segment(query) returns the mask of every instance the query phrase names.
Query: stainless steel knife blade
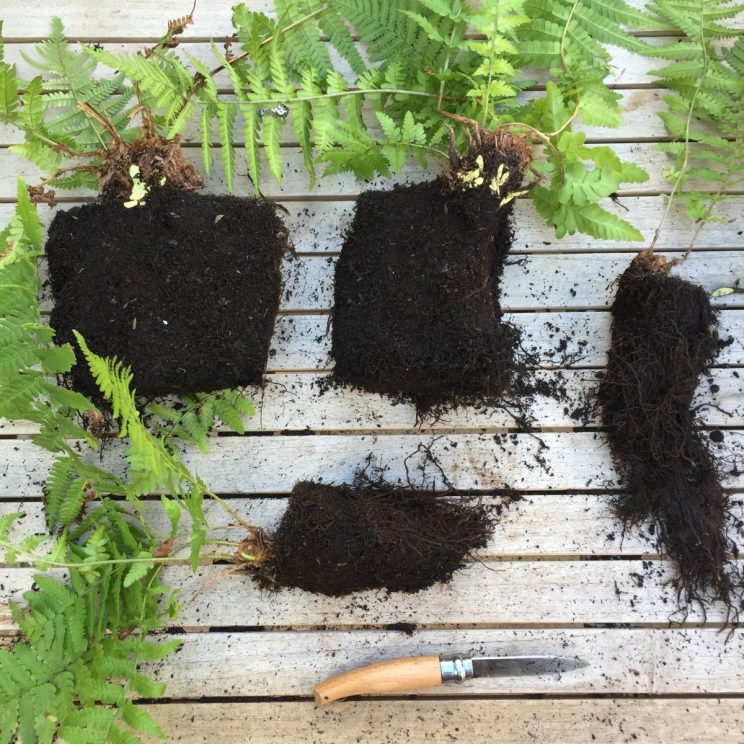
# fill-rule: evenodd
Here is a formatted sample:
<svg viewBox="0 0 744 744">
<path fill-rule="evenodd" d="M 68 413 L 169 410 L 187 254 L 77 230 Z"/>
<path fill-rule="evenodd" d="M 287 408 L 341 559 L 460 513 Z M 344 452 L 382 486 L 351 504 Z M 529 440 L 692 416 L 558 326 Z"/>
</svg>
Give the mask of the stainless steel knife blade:
<svg viewBox="0 0 744 744">
<path fill-rule="evenodd" d="M 588 666 L 587 662 L 577 658 L 572 658 L 553 655 L 538 655 L 536 656 L 517 656 L 483 657 L 466 658 L 458 656 L 447 658 L 440 658 L 440 666 L 442 682 L 462 682 L 475 677 L 498 676 L 522 676 L 548 674 L 557 675 L 576 669 Z"/>
<path fill-rule="evenodd" d="M 588 663 L 580 659 L 550 655 L 543 655 L 539 656 L 476 657 L 472 658 L 474 677 L 493 676 L 525 676 L 547 674 L 560 674 L 588 666 Z"/>
</svg>

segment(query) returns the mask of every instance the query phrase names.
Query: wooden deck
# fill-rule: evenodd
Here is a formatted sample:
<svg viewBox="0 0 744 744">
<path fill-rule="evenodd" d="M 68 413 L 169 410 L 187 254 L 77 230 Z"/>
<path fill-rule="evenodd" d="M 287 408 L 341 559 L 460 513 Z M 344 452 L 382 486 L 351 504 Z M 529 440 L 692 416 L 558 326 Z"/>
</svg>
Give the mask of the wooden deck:
<svg viewBox="0 0 744 744">
<path fill-rule="evenodd" d="M 327 321 L 332 299 L 333 266 L 361 184 L 348 175 L 325 179 L 312 192 L 289 131 L 285 143 L 286 179 L 282 189 L 267 181 L 264 192 L 284 203 L 298 256 L 285 264 L 286 285 L 264 390 L 252 393 L 258 410 L 245 437 L 216 437 L 210 456 L 187 457 L 214 490 L 229 496 L 234 508 L 269 528 L 278 522 L 291 486 L 301 477 L 346 482 L 371 453 L 395 478 L 403 476 L 404 462 L 422 442 L 431 446 L 451 481 L 462 488 L 516 488 L 525 498 L 507 509 L 479 561 L 448 585 L 413 595 L 366 593 L 334 600 L 291 590 L 269 598 L 239 574 L 215 582 L 190 601 L 217 568 L 206 567 L 193 577 L 185 567 L 168 568 L 168 581 L 182 588 L 183 613 L 171 634 L 184 639 L 183 649 L 151 670 L 168 685 L 166 700 L 150 707 L 174 741 L 234 743 L 355 742 L 744 742 L 744 635 L 721 632 L 723 609 L 691 613 L 684 625 L 674 624 L 675 596 L 666 583 L 672 572 L 643 534 L 623 535 L 605 505 L 618 480 L 592 410 L 579 422 L 570 415 L 592 393 L 606 359 L 613 281 L 639 246 L 596 241 L 583 235 L 558 241 L 525 201 L 517 203 L 518 229 L 512 258 L 505 273 L 503 304 L 543 363 L 536 376 L 559 378 L 566 400 L 536 397 L 532 412 L 542 431 L 541 465 L 537 467 L 538 440 L 511 430 L 511 420 L 501 412 L 465 409 L 418 430 L 413 408 L 356 392 L 334 391 L 319 398 L 318 383 L 329 369 Z M 319 711 L 312 703 L 312 687 L 318 680 L 360 664 L 400 655 L 473 652 L 578 654 L 591 665 L 561 676 L 487 679 L 410 697 L 343 703 Z M 51 13 L 61 16 L 71 37 L 98 42 L 112 51 L 132 49 L 159 36 L 168 19 L 188 12 L 190 4 L 173 0 L 55 0 L 0 0 L 8 58 L 31 75 L 19 52 L 47 34 Z M 649 239 L 658 221 L 667 185 L 661 175 L 665 157 L 651 147 L 665 132 L 656 114 L 664 104 L 647 71 L 656 63 L 617 49 L 613 83 L 622 92 L 627 120 L 620 130 L 588 128 L 589 141 L 608 143 L 648 169 L 651 180 L 619 196 L 634 222 Z M 744 468 L 739 467 L 744 439 L 744 294 L 718 298 L 722 338 L 731 338 L 710 375 L 701 381 L 697 398 L 706 427 L 724 432 L 716 450 L 730 465 L 725 485 L 738 497 L 744 496 Z M 22 507 L 26 513 L 19 534 L 43 531 L 42 484 L 50 457 L 30 444 L 28 424 L 0 422 L 0 514 Z M 744 195 L 738 195 L 723 208 L 732 222 L 705 227 L 695 254 L 679 273 L 710 290 L 744 280 Z M 187 30 L 185 47 L 196 57 L 209 59 L 209 39 L 229 32 L 230 1 L 199 0 L 196 24 Z M 0 126 L 0 224 L 10 216 L 18 172 L 33 181 L 35 170 L 7 150 L 20 135 Z M 14 634 L 6 603 L 30 587 L 30 570 L 0 567 L 0 636 Z M 694 227 L 674 209 L 659 245 L 673 255 L 683 249 Z M 251 192 L 243 164 L 236 184 L 240 194 Z M 121 450 L 112 447 L 104 454 L 114 468 L 121 464 Z M 94 197 L 82 191 L 66 197 L 71 204 Z M 220 175 L 212 175 L 210 190 L 225 191 Z M 388 626 L 414 623 L 412 636 Z M 424 175 L 412 166 L 400 179 Z M 270 9 L 270 0 L 259 0 L 250 7 Z M 47 223 L 54 212 L 41 207 Z M 744 550 L 744 534 L 734 535 Z"/>
</svg>

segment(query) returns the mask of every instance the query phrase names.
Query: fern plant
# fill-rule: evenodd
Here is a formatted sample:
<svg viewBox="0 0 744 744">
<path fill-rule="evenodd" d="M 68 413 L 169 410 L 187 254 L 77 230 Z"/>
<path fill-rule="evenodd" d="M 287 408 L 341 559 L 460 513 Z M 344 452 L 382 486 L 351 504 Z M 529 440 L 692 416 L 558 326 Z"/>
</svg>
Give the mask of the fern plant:
<svg viewBox="0 0 744 744">
<path fill-rule="evenodd" d="M 37 65 L 51 80 L 35 79 L 19 104 L 11 66 L 5 65 L 8 106 L 1 117 L 25 129 L 28 141 L 16 151 L 53 171 L 47 182 L 53 186 L 80 185 L 95 173 L 104 184 L 111 175 L 107 163 L 121 161 L 121 151 L 157 131 L 160 143 L 177 139 L 191 121 L 198 122 L 205 172 L 212 172 L 212 138 L 216 135 L 228 190 L 233 189 L 237 157 L 235 142 L 240 124 L 249 176 L 259 191 L 263 159 L 279 183 L 284 170 L 281 140 L 289 121 L 313 182 L 319 162 L 327 175 L 350 170 L 359 178 L 400 171 L 409 155 L 422 161 L 447 158 L 442 145 L 453 126 L 457 146 L 466 143 L 468 126 L 521 128 L 521 132 L 545 150 L 535 165 L 536 186 L 530 193 L 540 213 L 554 226 L 559 236 L 582 230 L 600 238 L 641 239 L 632 226 L 600 207 L 598 203 L 625 184 L 646 178 L 639 168 L 619 163 L 606 148 L 587 148 L 580 132 L 571 131 L 574 121 L 615 127 L 619 122 L 618 96 L 603 83 L 610 68 L 605 42 L 642 52 L 648 46 L 625 30 L 625 25 L 662 25 L 619 0 L 562 0 L 556 4 L 534 0 L 488 0 L 475 10 L 462 1 L 422 0 L 304 0 L 277 3 L 279 21 L 236 5 L 232 19 L 241 53 L 228 56 L 213 47 L 216 64 L 213 68 L 174 47 L 172 34 L 142 55 L 117 55 L 88 48 L 77 54 L 69 49 L 57 20 L 49 41 L 39 47 Z M 546 94 L 520 107 L 516 98 L 529 82 L 521 71 L 526 66 L 545 67 L 552 78 Z M 82 84 L 99 62 L 117 72 L 90 86 Z M 230 81 L 233 97 L 221 96 L 215 76 L 224 70 Z M 330 48 L 351 68 L 353 83 L 333 65 Z M 65 156 L 89 158 L 83 165 L 62 166 Z M 75 72 L 66 78 L 60 69 L 60 59 Z M 64 106 L 63 115 L 50 118 L 56 106 Z M 70 116 L 72 132 L 58 120 Z M 473 27 L 482 38 L 471 38 L 467 31 Z M 24 114 L 36 107 L 33 122 Z"/>
<path fill-rule="evenodd" d="M 127 442 L 128 476 L 108 471 L 87 454 L 98 449 L 99 441 L 83 423 L 81 415 L 101 415 L 86 397 L 58 385 L 56 377 L 68 372 L 76 359 L 72 347 L 52 345 L 53 331 L 42 323 L 37 297 L 40 286 L 37 263 L 42 251 L 42 227 L 23 181 L 19 180 L 17 210 L 0 238 L 0 416 L 31 421 L 40 427 L 33 442 L 56 455 L 46 481 L 45 508 L 50 534 L 15 539 L 12 528 L 22 514 L 10 514 L 0 519 L 0 544 L 6 564 L 29 564 L 43 571 L 62 569 L 70 576 L 65 584 L 47 576 L 36 576 L 36 590 L 26 593 L 26 609 L 13 609 L 22 637 L 10 650 L 0 651 L 0 744 L 18 739 L 24 744 L 56 740 L 137 743 L 139 734 L 162 735 L 154 721 L 131 701 L 132 694 L 156 697 L 164 689 L 137 671 L 137 664 L 169 654 L 177 643 L 153 644 L 146 636 L 163 625 L 164 611 L 173 617 L 177 610 L 172 592 L 160 579 L 161 566 L 189 559 L 194 568 L 202 558 L 232 560 L 240 548 L 240 561 L 252 560 L 243 542 L 235 544 L 235 552 L 204 553 L 203 547 L 211 542 L 203 507 L 204 497 L 215 499 L 250 532 L 254 530 L 182 463 L 179 447 L 183 442 L 203 447 L 216 416 L 243 432 L 243 415 L 251 411 L 250 404 L 236 390 L 192 397 L 183 411 L 161 404 L 144 414 L 139 410 L 131 385 L 131 372 L 117 361 L 96 356 L 79 335 L 76 340 L 119 426 L 119 436 Z M 142 518 L 141 496 L 158 492 L 171 526 L 170 534 L 157 534 Z M 191 518 L 190 534 L 184 538 L 178 528 L 183 511 Z M 170 425 L 148 428 L 142 419 L 157 414 Z"/>
<path fill-rule="evenodd" d="M 664 23 L 683 32 L 684 40 L 654 49 L 653 56 L 669 62 L 651 73 L 671 92 L 663 98 L 667 108 L 660 116 L 672 141 L 658 144 L 658 148 L 672 157 L 672 165 L 664 169 L 671 186 L 667 206 L 651 246 L 652 251 L 673 201 L 678 200 L 684 204 L 688 215 L 696 224 L 686 255 L 690 253 L 699 233 L 708 222 L 722 221 L 715 209 L 730 191 L 740 189 L 744 183 L 744 37 L 741 30 L 725 25 L 725 20 L 739 13 L 741 8 L 723 0 L 702 0 L 692 4 L 669 0 L 659 0 L 649 3 L 649 9 Z M 739 36 L 731 48 L 722 47 L 721 41 Z"/>
</svg>

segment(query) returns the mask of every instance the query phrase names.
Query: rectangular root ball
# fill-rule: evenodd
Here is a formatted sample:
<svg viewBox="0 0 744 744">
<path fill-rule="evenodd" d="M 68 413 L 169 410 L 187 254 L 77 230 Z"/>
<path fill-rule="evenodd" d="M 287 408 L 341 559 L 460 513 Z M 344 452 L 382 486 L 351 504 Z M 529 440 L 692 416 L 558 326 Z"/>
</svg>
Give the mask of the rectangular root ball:
<svg viewBox="0 0 744 744">
<path fill-rule="evenodd" d="M 508 208 L 499 209 L 494 194 L 452 194 L 441 178 L 431 182 L 362 194 L 357 203 L 355 216 L 336 267 L 332 354 L 335 361 L 334 382 L 414 401 L 421 413 L 440 405 L 461 404 L 499 399 L 511 380 L 514 370 L 514 350 L 518 342 L 518 331 L 503 322 L 498 299 L 503 262 L 512 242 Z"/>
<path fill-rule="evenodd" d="M 202 392 L 262 382 L 281 291 L 281 259 L 288 245 L 287 231 L 272 205 L 262 200 L 198 194 L 166 188 L 148 194 L 143 204 L 126 209 L 121 201 L 109 200 L 74 208 L 57 214 L 50 228 L 46 249 L 55 304 L 51 318 L 59 343 L 73 342 L 72 329 L 79 331 L 96 354 L 117 357 L 133 369 L 135 388 L 140 395 L 183 394 Z M 72 368 L 72 387 L 95 397 L 97 388 L 84 362 Z"/>
<path fill-rule="evenodd" d="M 253 572 L 254 579 L 268 588 L 293 587 L 332 596 L 339 596 L 362 590 L 386 588 L 391 591 L 414 592 L 451 579 L 454 572 L 463 567 L 472 551 L 485 546 L 492 529 L 492 518 L 487 508 L 464 494 L 444 494 L 376 485 L 372 487 L 333 486 L 301 481 L 296 485 L 290 497 L 288 508 L 270 542 L 270 558 Z"/>
</svg>

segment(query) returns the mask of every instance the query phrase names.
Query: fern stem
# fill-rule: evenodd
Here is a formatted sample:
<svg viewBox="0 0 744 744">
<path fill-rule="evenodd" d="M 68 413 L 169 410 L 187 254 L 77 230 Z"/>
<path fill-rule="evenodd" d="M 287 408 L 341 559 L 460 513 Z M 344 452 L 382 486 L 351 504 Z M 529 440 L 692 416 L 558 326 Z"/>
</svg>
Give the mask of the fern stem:
<svg viewBox="0 0 744 744">
<path fill-rule="evenodd" d="M 226 501 L 214 493 L 207 489 L 204 489 L 204 493 L 219 504 L 243 527 L 251 533 L 255 533 L 259 530 L 257 527 L 244 520 Z"/>
<path fill-rule="evenodd" d="M 580 109 L 580 99 L 577 97 L 574 110 L 567 120 L 556 130 L 549 133 L 545 133 L 547 137 L 551 138 L 555 137 L 559 135 L 569 127 L 575 119 L 579 113 Z"/>
<path fill-rule="evenodd" d="M 483 119 L 482 123 L 485 128 L 487 122 L 488 114 L 488 110 L 490 102 L 490 91 L 493 75 L 493 59 L 495 51 L 495 45 L 497 37 L 499 22 L 500 0 L 496 1 L 496 14 L 494 24 L 494 32 L 491 39 L 489 58 L 489 69 L 485 95 L 483 105 Z"/>
<path fill-rule="evenodd" d="M 451 30 L 446 57 L 443 66 L 443 72 L 446 72 L 449 68 L 450 61 L 451 57 L 452 47 L 454 40 L 455 29 L 454 26 Z M 446 82 L 445 80 L 441 80 L 437 102 L 437 108 L 441 108 L 441 103 L 443 99 Z"/>
<path fill-rule="evenodd" d="M 682 161 L 659 224 L 655 231 L 653 238 L 647 252 L 652 254 L 666 220 L 668 216 L 675 196 L 680 186 L 688 166 L 690 151 L 690 128 L 698 96 L 702 90 L 708 70 L 710 62 L 708 50 L 706 43 L 705 33 L 704 0 L 701 0 L 699 17 L 700 21 L 700 38 L 703 57 L 703 70 L 700 76 L 691 100 L 685 126 L 684 149 L 684 155 Z M 691 245 L 685 255 L 685 259 L 692 250 Z"/>
<path fill-rule="evenodd" d="M 738 160 L 730 161 L 725 172 L 725 176 L 718 190 L 709 200 L 705 209 L 705 213 L 697 222 L 696 228 L 691 237 L 684 255 L 681 259 L 677 259 L 672 263 L 680 264 L 685 262 L 691 253 L 694 245 L 700 233 L 707 223 L 711 220 L 714 211 L 718 203 L 726 198 L 728 190 L 736 184 L 737 180 L 736 177 L 732 182 L 732 168 L 738 168 Z M 744 116 L 741 115 L 744 108 L 744 100 L 740 98 L 739 103 L 736 131 L 733 141 L 738 142 L 740 147 L 744 144 L 742 141 L 742 126 L 744 123 Z"/>
<path fill-rule="evenodd" d="M 14 561 L 15 564 L 27 563 L 38 564 L 54 568 L 73 569 L 84 569 L 90 567 L 125 565 L 141 563 L 165 564 L 172 563 L 187 563 L 188 559 L 184 557 L 171 556 L 159 557 L 154 556 L 131 558 L 103 559 L 103 560 L 75 562 L 57 561 L 41 557 L 33 553 L 20 553 L 24 559 Z M 221 554 L 201 555 L 204 560 L 224 560 L 230 557 Z M 4 540 L 0 540 L 0 547 L 9 550 L 15 550 L 13 544 Z"/>
<path fill-rule="evenodd" d="M 44 186 L 52 182 L 67 173 L 80 172 L 89 172 L 93 173 L 97 171 L 97 166 L 93 165 L 79 165 L 77 166 L 71 166 L 59 169 L 54 173 L 46 178 L 41 180 L 37 185 L 40 186 Z"/>
<path fill-rule="evenodd" d="M 324 100 L 356 95 L 389 94 L 400 94 L 412 96 L 431 98 L 438 98 L 438 93 L 434 93 L 417 90 L 411 90 L 392 88 L 370 88 L 368 89 L 354 89 L 332 93 L 316 94 L 291 98 L 291 103 L 319 100 Z M 243 104 L 258 106 L 276 105 L 277 99 L 267 99 L 251 100 L 243 102 Z M 455 100 L 448 97 L 446 100 Z"/>
<path fill-rule="evenodd" d="M 568 30 L 576 10 L 581 0 L 574 0 L 573 4 L 563 29 L 561 37 L 559 51 L 562 64 L 566 72 L 570 72 L 570 66 L 568 63 L 565 53 L 565 46 L 568 35 Z"/>
</svg>

